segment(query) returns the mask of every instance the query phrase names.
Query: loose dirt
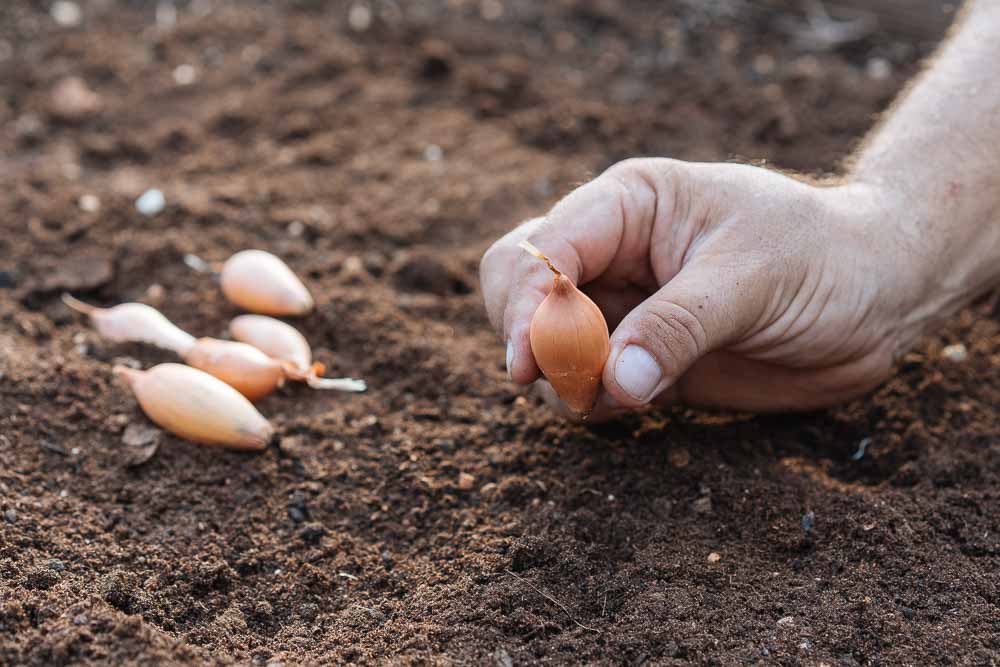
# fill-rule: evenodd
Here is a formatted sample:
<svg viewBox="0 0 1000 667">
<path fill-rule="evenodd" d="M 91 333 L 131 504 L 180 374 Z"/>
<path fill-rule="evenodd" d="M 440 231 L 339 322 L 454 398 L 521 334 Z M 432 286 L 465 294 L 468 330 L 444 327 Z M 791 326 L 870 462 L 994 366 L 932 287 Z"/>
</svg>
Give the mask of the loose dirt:
<svg viewBox="0 0 1000 667">
<path fill-rule="evenodd" d="M 757 160 L 812 173 L 836 168 L 934 45 L 885 31 L 824 52 L 793 3 L 646 1 L 632 3 L 508 0 L 403 3 L 181 2 L 175 22 L 152 2 L 93 0 L 79 28 L 57 27 L 43 2 L 2 3 L 0 17 L 0 663 L 49 665 L 80 662 L 205 663 L 661 664 L 684 663 L 988 663 L 1000 661 L 1000 420 L 1000 309 L 995 296 L 974 305 L 902 362 L 898 376 L 867 399 L 833 410 L 797 416 L 710 415 L 681 408 L 590 428 L 565 423 L 505 380 L 502 349 L 489 329 L 478 292 L 477 263 L 491 240 L 616 160 L 635 155 Z M 346 395 L 291 386 L 259 403 L 281 432 L 280 444 L 259 455 L 216 451 L 142 431 L 146 418 L 109 371 L 115 359 L 150 365 L 171 357 L 146 347 L 104 343 L 57 300 L 63 289 L 98 304 L 144 300 L 194 334 L 220 336 L 236 313 L 210 278 L 186 269 L 185 252 L 216 261 L 249 246 L 278 252 L 308 282 L 321 306 L 298 324 L 333 373 L 366 378 L 368 394 Z M 167 208 L 152 218 L 137 213 L 133 201 L 149 187 L 164 191 Z M 962 362 L 941 356 L 945 344 L 966 346 Z"/>
</svg>

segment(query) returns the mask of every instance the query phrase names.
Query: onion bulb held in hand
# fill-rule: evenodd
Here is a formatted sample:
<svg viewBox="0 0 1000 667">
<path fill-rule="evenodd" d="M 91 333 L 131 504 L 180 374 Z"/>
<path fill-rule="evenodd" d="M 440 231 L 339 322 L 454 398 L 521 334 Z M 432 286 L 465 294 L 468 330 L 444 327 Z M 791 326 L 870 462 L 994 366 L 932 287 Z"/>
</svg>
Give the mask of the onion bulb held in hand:
<svg viewBox="0 0 1000 667">
<path fill-rule="evenodd" d="M 158 365 L 145 372 L 117 365 L 113 371 L 126 382 L 149 418 L 163 428 L 186 440 L 208 445 L 247 450 L 265 449 L 275 433 L 273 427 L 244 396 L 224 382 L 202 371 L 180 364 L 167 363 Z"/>
<path fill-rule="evenodd" d="M 549 259 L 528 241 L 522 241 L 519 246 L 545 263 L 554 274 L 553 288 L 536 310 L 530 325 L 530 340 L 532 352 L 539 367 L 556 392 L 570 408 L 586 417 L 594 407 L 601 384 L 602 373 L 610 352 L 609 333 L 606 321 L 598 306 L 553 265 Z"/>
</svg>

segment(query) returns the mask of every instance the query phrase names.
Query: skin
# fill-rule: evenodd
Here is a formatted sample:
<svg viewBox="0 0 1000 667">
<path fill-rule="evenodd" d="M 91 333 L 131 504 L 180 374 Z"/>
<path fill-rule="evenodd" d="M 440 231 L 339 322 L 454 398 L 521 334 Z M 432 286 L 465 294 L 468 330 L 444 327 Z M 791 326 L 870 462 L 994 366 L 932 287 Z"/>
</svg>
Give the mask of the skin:
<svg viewBox="0 0 1000 667">
<path fill-rule="evenodd" d="M 592 419 L 606 418 L 619 410 L 674 402 L 757 411 L 805 410 L 835 404 L 867 393 L 891 375 L 894 364 L 922 335 L 1000 281 L 1000 93 L 995 74 L 1000 58 L 1000 1 L 980 0 L 968 3 L 953 32 L 924 72 L 897 101 L 836 181 L 807 181 L 755 166 L 686 162 L 663 158 L 625 160 L 569 194 L 545 216 L 528 221 L 495 242 L 480 264 L 483 293 L 491 322 L 507 343 L 508 371 L 515 382 L 528 385 L 541 377 L 527 340 L 531 317 L 551 286 L 550 270 L 516 246 L 528 238 L 601 307 L 611 330 L 611 352 L 603 374 L 603 391 Z M 567 411 L 543 380 L 539 388 L 556 410 Z"/>
</svg>

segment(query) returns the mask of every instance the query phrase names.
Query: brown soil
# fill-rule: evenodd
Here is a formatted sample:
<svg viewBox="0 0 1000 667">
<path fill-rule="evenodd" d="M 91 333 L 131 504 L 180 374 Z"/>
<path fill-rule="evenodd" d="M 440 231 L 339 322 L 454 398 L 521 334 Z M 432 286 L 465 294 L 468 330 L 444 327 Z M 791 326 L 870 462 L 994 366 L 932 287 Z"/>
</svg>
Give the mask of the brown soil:
<svg viewBox="0 0 1000 667">
<path fill-rule="evenodd" d="M 788 29 L 799 17 L 735 2 L 561 0 L 378 2 L 367 30 L 350 29 L 346 3 L 181 2 L 175 28 L 155 28 L 153 2 L 88 2 L 82 28 L 57 28 L 40 0 L 2 3 L 0 27 L 0 664 L 80 662 L 213 663 L 450 662 L 505 665 L 529 663 L 995 663 L 1000 660 L 1000 422 L 1000 308 L 985 299 L 903 362 L 897 377 L 869 398 L 832 411 L 796 416 L 711 415 L 682 409 L 589 428 L 564 424 L 505 380 L 502 349 L 488 328 L 477 291 L 476 262 L 490 241 L 519 219 L 545 210 L 562 192 L 621 157 L 644 154 L 706 160 L 741 157 L 806 171 L 827 170 L 847 154 L 932 46 L 886 31 L 824 53 Z M 371 383 L 364 396 L 287 388 L 259 404 L 281 432 L 281 444 L 257 455 L 212 450 L 165 437 L 152 460 L 136 465 L 122 439 L 126 426 L 146 422 L 131 396 L 110 377 L 111 361 L 128 356 L 147 366 L 171 356 L 144 347 L 104 343 L 57 301 L 64 288 L 99 304 L 143 299 L 196 335 L 221 335 L 235 311 L 210 280 L 184 267 L 184 252 L 216 260 L 245 247 L 267 248 L 285 257 L 319 297 L 319 311 L 299 323 L 328 367 Z M 65 75 L 79 75 L 99 97 L 52 103 L 49 94 Z M 164 190 L 168 208 L 153 219 L 137 214 L 132 201 L 149 186 Z M 181 64 L 196 65 L 196 82 L 179 87 L 171 73 Z M 942 346 L 959 341 L 969 349 L 964 363 L 942 358 Z M 80 210 L 85 193 L 99 197 L 100 211 Z"/>
</svg>

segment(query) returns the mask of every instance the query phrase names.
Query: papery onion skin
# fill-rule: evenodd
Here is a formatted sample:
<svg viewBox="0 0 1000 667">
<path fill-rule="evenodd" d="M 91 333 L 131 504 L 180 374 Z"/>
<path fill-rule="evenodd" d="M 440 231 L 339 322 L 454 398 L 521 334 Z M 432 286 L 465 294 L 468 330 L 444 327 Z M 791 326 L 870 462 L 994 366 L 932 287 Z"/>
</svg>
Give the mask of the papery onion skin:
<svg viewBox="0 0 1000 667">
<path fill-rule="evenodd" d="M 110 308 L 101 308 L 83 302 L 67 294 L 62 294 L 62 301 L 72 309 L 88 316 L 93 326 L 102 337 L 115 342 L 138 342 L 150 344 L 182 354 L 193 345 L 195 338 L 179 328 L 153 307 L 140 303 L 123 303 Z"/>
<path fill-rule="evenodd" d="M 260 250 L 245 250 L 235 254 L 224 263 L 220 273 L 221 290 L 232 303 L 251 312 L 275 316 L 300 316 L 311 312 L 315 305 L 312 295 L 301 281 L 284 262 L 273 254 Z"/>
<path fill-rule="evenodd" d="M 200 338 L 183 356 L 184 361 L 190 365 L 208 373 L 236 389 L 251 401 L 256 401 L 272 393 L 284 383 L 286 375 L 282 364 L 255 347 L 241 342 L 230 341 L 207 338 Z"/>
<path fill-rule="evenodd" d="M 312 364 L 312 356 L 310 344 L 301 333 L 289 324 L 271 317 L 260 315 L 241 315 L 232 320 L 229 327 L 230 333 L 235 340 L 254 346 L 270 357 L 290 363 L 296 368 L 304 372 L 308 370 Z"/>
<path fill-rule="evenodd" d="M 242 394 L 220 380 L 200 370 L 182 364 L 164 363 L 145 371 L 118 366 L 113 371 L 128 384 L 146 415 L 159 426 L 186 440 L 206 445 L 243 450 L 263 450 L 275 436 L 273 427 Z"/>
<path fill-rule="evenodd" d="M 609 333 L 606 321 L 598 306 L 563 274 L 557 274 L 551 291 L 535 312 L 530 327 L 531 348 L 537 364 L 556 392 L 570 408 L 584 416 L 588 416 L 595 403 L 600 389 L 603 370 L 610 352 Z"/>
</svg>

